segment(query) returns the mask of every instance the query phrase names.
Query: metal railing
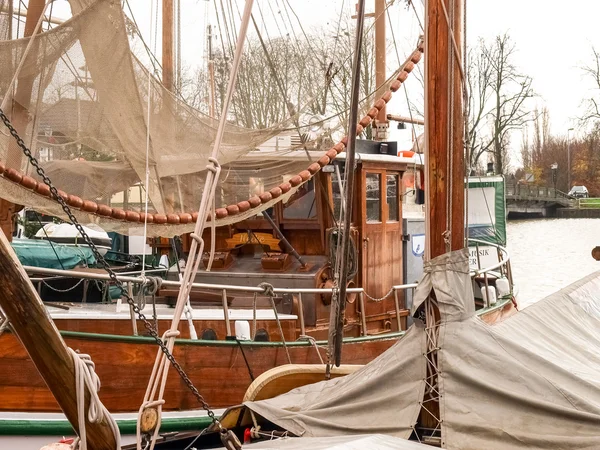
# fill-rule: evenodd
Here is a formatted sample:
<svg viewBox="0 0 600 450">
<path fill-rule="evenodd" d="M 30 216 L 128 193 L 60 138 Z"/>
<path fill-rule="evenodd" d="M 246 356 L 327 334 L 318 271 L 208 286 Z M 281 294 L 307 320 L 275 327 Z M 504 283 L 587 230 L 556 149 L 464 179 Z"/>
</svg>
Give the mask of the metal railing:
<svg viewBox="0 0 600 450">
<path fill-rule="evenodd" d="M 347 294 L 358 294 L 361 335 L 368 336 L 365 296 L 371 302 L 380 301 L 393 295 L 398 330 L 402 329 L 401 307 L 399 293 L 408 290 L 414 291 L 418 283 L 393 285 L 387 295 L 380 299 L 373 299 L 362 287 L 348 288 Z M 228 306 L 228 292 L 241 292 L 253 294 L 259 294 L 264 293 L 264 289 L 260 287 L 203 283 L 193 282 L 192 287 L 210 291 L 217 291 L 221 293 L 223 311 L 228 336 L 232 333 L 231 319 Z M 471 277 L 484 275 L 486 288 L 489 284 L 488 274 L 499 269 L 509 280 L 511 287 L 513 283 L 510 265 L 510 256 L 507 249 L 497 244 L 475 239 L 469 239 L 469 243 L 475 243 L 478 252 L 480 245 L 490 246 L 497 249 L 498 257 L 498 262 L 488 267 L 471 270 Z M 89 280 L 110 281 L 110 277 L 103 273 L 84 272 L 73 270 L 65 270 L 35 267 L 31 266 L 23 266 L 28 273 L 49 276 L 55 278 L 79 278 Z M 289 294 L 294 295 L 298 302 L 298 316 L 300 323 L 301 334 L 306 336 L 306 329 L 304 317 L 303 295 L 326 294 L 333 294 L 336 288 L 292 288 L 274 287 L 272 291 L 276 294 Z M 147 277 L 117 274 L 117 278 L 125 283 L 142 285 L 148 281 Z M 161 280 L 162 287 L 180 287 L 182 282 L 169 280 Z M 41 278 L 35 278 L 36 281 L 41 281 Z"/>
</svg>

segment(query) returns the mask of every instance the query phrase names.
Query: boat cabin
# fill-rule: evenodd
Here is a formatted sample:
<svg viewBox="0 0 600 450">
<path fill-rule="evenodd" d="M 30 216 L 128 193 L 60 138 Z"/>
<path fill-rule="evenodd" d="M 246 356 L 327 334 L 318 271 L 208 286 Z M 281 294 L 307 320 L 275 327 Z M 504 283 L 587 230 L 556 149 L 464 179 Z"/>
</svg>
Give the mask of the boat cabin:
<svg viewBox="0 0 600 450">
<path fill-rule="evenodd" d="M 256 287 L 263 281 L 275 286 L 295 289 L 320 288 L 331 288 L 334 283 L 333 267 L 338 250 L 338 233 L 336 225 L 339 221 L 346 191 L 343 187 L 345 156 L 343 152 L 337 159 L 304 184 L 285 201 L 278 203 L 263 213 L 232 225 L 218 227 L 216 234 L 216 254 L 211 270 L 199 272 L 195 281 L 204 283 Z M 405 328 L 408 311 L 405 306 L 403 291 L 393 291 L 392 286 L 403 284 L 403 200 L 407 191 L 413 199 L 415 173 L 422 165 L 421 155 L 414 154 L 409 157 L 359 151 L 357 158 L 353 204 L 349 272 L 349 287 L 361 287 L 363 292 L 347 294 L 346 323 L 345 335 L 377 334 Z M 331 294 L 310 294 L 304 293 L 299 307 L 299 294 L 284 295 L 276 299 L 278 312 L 289 314 L 299 314 L 301 308 L 305 326 L 312 328 L 311 335 L 318 338 L 326 338 L 329 322 Z M 230 303 L 231 307 L 251 307 L 253 299 L 250 295 L 233 293 Z M 193 292 L 192 303 L 211 302 L 202 293 Z M 190 239 L 188 235 L 184 240 L 184 252 L 189 249 Z M 206 229 L 204 242 L 210 243 L 210 230 Z M 177 273 L 170 273 L 171 278 L 176 279 Z M 208 265 L 208 253 L 203 262 Z M 366 315 L 361 316 L 362 304 Z"/>
</svg>

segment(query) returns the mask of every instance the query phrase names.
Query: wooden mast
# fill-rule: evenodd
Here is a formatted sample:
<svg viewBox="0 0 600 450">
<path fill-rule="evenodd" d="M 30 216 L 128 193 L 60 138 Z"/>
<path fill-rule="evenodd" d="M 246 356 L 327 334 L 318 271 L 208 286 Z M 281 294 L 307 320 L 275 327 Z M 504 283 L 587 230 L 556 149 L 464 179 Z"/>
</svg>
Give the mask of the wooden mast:
<svg viewBox="0 0 600 450">
<path fill-rule="evenodd" d="M 385 0 L 375 0 L 375 10 L 374 14 L 375 18 L 375 79 L 377 88 L 384 85 L 386 78 L 386 9 Z M 385 104 L 380 110 L 374 124 L 375 128 L 374 136 L 376 140 L 386 140 L 388 137 L 388 130 L 389 124 L 386 112 Z"/>
<path fill-rule="evenodd" d="M 28 109 L 31 101 L 33 86 L 36 77 L 30 76 L 23 77 L 19 76 L 16 92 L 12 104 L 12 119 L 13 125 L 20 135 L 24 137 L 28 122 Z M 30 37 L 35 33 L 38 22 L 45 9 L 45 0 L 29 0 L 24 31 L 24 37 Z M 0 228 L 4 233 L 9 241 L 12 240 L 13 224 L 13 216 L 20 208 L 20 207 L 6 200 L 0 198 Z M 11 140 L 7 151 L 6 166 L 14 168 L 20 171 L 22 159 L 22 152 L 14 140 Z M 27 58 L 35 58 L 35 49 L 32 49 L 33 53 L 27 56 Z"/>
<path fill-rule="evenodd" d="M 77 400 L 75 386 L 75 370 L 72 357 L 53 322 L 49 319 L 47 311 L 2 231 L 0 231 L 0 301 L 0 305 L 10 323 L 13 330 L 23 345 L 37 369 L 75 430 L 79 434 Z M 116 444 L 115 439 L 106 420 L 98 424 L 89 423 L 85 413 L 88 450 L 115 450 Z M 84 403 L 86 412 L 89 405 L 89 394 L 86 389 Z"/>
<path fill-rule="evenodd" d="M 432 258 L 450 251 L 464 248 L 464 223 L 465 181 L 463 136 L 464 132 L 462 84 L 461 79 L 463 15 L 462 0 L 444 0 L 451 26 L 454 31 L 454 43 L 449 31 L 450 27 L 441 1 L 427 1 L 426 11 L 425 68 L 425 110 L 426 162 L 428 166 L 426 177 L 426 193 L 428 200 L 426 207 L 427 233 L 427 257 Z M 449 240 L 449 246 L 445 241 L 446 236 Z"/>
<path fill-rule="evenodd" d="M 425 185 L 426 193 L 426 259 L 430 259 L 465 247 L 464 234 L 464 219 L 465 179 L 463 134 L 464 134 L 462 85 L 461 81 L 463 0 L 428 0 L 425 7 L 425 160 L 427 165 Z M 425 328 L 428 335 L 427 346 L 424 354 L 426 359 L 426 385 L 418 421 L 418 426 L 423 434 L 423 442 L 443 446 L 439 388 L 439 373 L 437 368 L 440 313 L 433 290 L 422 307 L 425 312 Z"/>
<path fill-rule="evenodd" d="M 173 39 L 174 34 L 173 29 L 173 11 L 174 9 L 173 0 L 162 0 L 162 80 L 163 84 L 169 91 L 173 91 L 173 68 L 174 62 Z"/>
<path fill-rule="evenodd" d="M 208 59 L 209 81 L 210 96 L 209 109 L 209 113 L 210 117 L 215 118 L 215 87 L 214 68 L 214 64 L 212 48 L 212 26 L 208 24 Z"/>
</svg>

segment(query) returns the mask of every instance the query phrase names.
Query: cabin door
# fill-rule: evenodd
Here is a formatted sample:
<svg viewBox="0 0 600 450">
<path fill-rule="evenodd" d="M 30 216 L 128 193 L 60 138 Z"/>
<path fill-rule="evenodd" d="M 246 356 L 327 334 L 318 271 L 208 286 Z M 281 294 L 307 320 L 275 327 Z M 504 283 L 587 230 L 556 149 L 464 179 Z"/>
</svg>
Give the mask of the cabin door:
<svg viewBox="0 0 600 450">
<path fill-rule="evenodd" d="M 361 172 L 362 192 L 362 246 L 361 250 L 362 270 L 363 277 L 362 282 L 366 292 L 371 296 L 379 299 L 387 294 L 392 286 L 402 282 L 402 237 L 401 178 L 402 172 L 384 169 L 369 168 L 364 166 Z M 367 317 L 373 319 L 385 328 L 389 323 L 388 319 L 384 319 L 381 315 L 396 311 L 393 293 L 383 301 L 376 303 L 365 300 L 367 305 Z M 391 327 L 396 328 L 392 319 Z M 379 316 L 382 320 L 378 320 L 373 316 Z"/>
</svg>

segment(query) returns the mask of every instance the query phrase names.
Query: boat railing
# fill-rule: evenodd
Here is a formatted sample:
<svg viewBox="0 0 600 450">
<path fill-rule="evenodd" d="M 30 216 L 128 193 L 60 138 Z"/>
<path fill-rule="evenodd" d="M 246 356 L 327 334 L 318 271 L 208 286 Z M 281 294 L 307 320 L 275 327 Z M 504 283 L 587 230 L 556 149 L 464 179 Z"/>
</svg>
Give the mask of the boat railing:
<svg viewBox="0 0 600 450">
<path fill-rule="evenodd" d="M 472 278 L 479 277 L 483 277 L 483 281 L 487 292 L 491 283 L 490 277 L 493 275 L 495 279 L 499 276 L 504 277 L 508 280 L 510 290 L 510 294 L 512 297 L 513 285 L 513 279 L 510 259 L 510 255 L 507 249 L 499 244 L 478 239 L 469 239 L 469 244 L 475 246 L 477 258 L 478 258 L 478 268 L 474 269 L 472 267 L 470 274 Z M 479 252 L 481 246 L 492 247 L 496 249 L 497 253 L 497 262 L 491 264 L 483 268 L 479 268 Z M 484 297 L 484 307 L 488 307 L 491 306 L 485 295 Z"/>
<path fill-rule="evenodd" d="M 389 291 L 383 298 L 373 298 L 361 287 L 348 288 L 346 293 L 358 295 L 361 335 L 367 336 L 366 302 L 378 302 L 393 296 L 398 331 L 402 329 L 402 312 L 404 308 L 401 304 L 400 293 L 409 289 L 414 293 L 417 283 L 393 285 Z M 489 272 L 499 271 L 508 278 L 512 287 L 512 277 L 510 269 L 510 257 L 508 251 L 500 245 L 476 239 L 470 239 L 469 242 L 475 245 L 478 252 L 481 245 L 497 248 L 498 262 L 487 267 L 471 270 L 471 277 L 484 276 L 485 286 L 489 286 Z M 231 321 L 227 301 L 229 292 L 243 292 L 253 294 L 259 294 L 264 293 L 264 288 L 259 286 L 251 286 L 229 285 L 193 282 L 192 287 L 208 291 L 217 291 L 221 293 L 225 320 L 228 333 L 232 330 Z M 300 288 L 273 287 L 273 293 L 293 295 L 297 300 L 301 334 L 306 335 L 303 310 L 303 295 L 335 294 L 336 288 Z M 87 272 L 72 270 L 65 270 L 25 266 L 27 273 L 55 277 L 67 277 L 88 279 L 100 281 L 110 281 L 110 277 L 105 273 Z M 144 277 L 127 274 L 117 274 L 117 278 L 124 283 L 142 285 L 148 281 L 148 277 Z M 181 287 L 181 282 L 172 280 L 162 280 L 161 284 L 165 287 Z M 32 281 L 43 281 L 45 278 L 32 278 Z M 157 273 L 164 270 L 157 269 Z"/>
</svg>

